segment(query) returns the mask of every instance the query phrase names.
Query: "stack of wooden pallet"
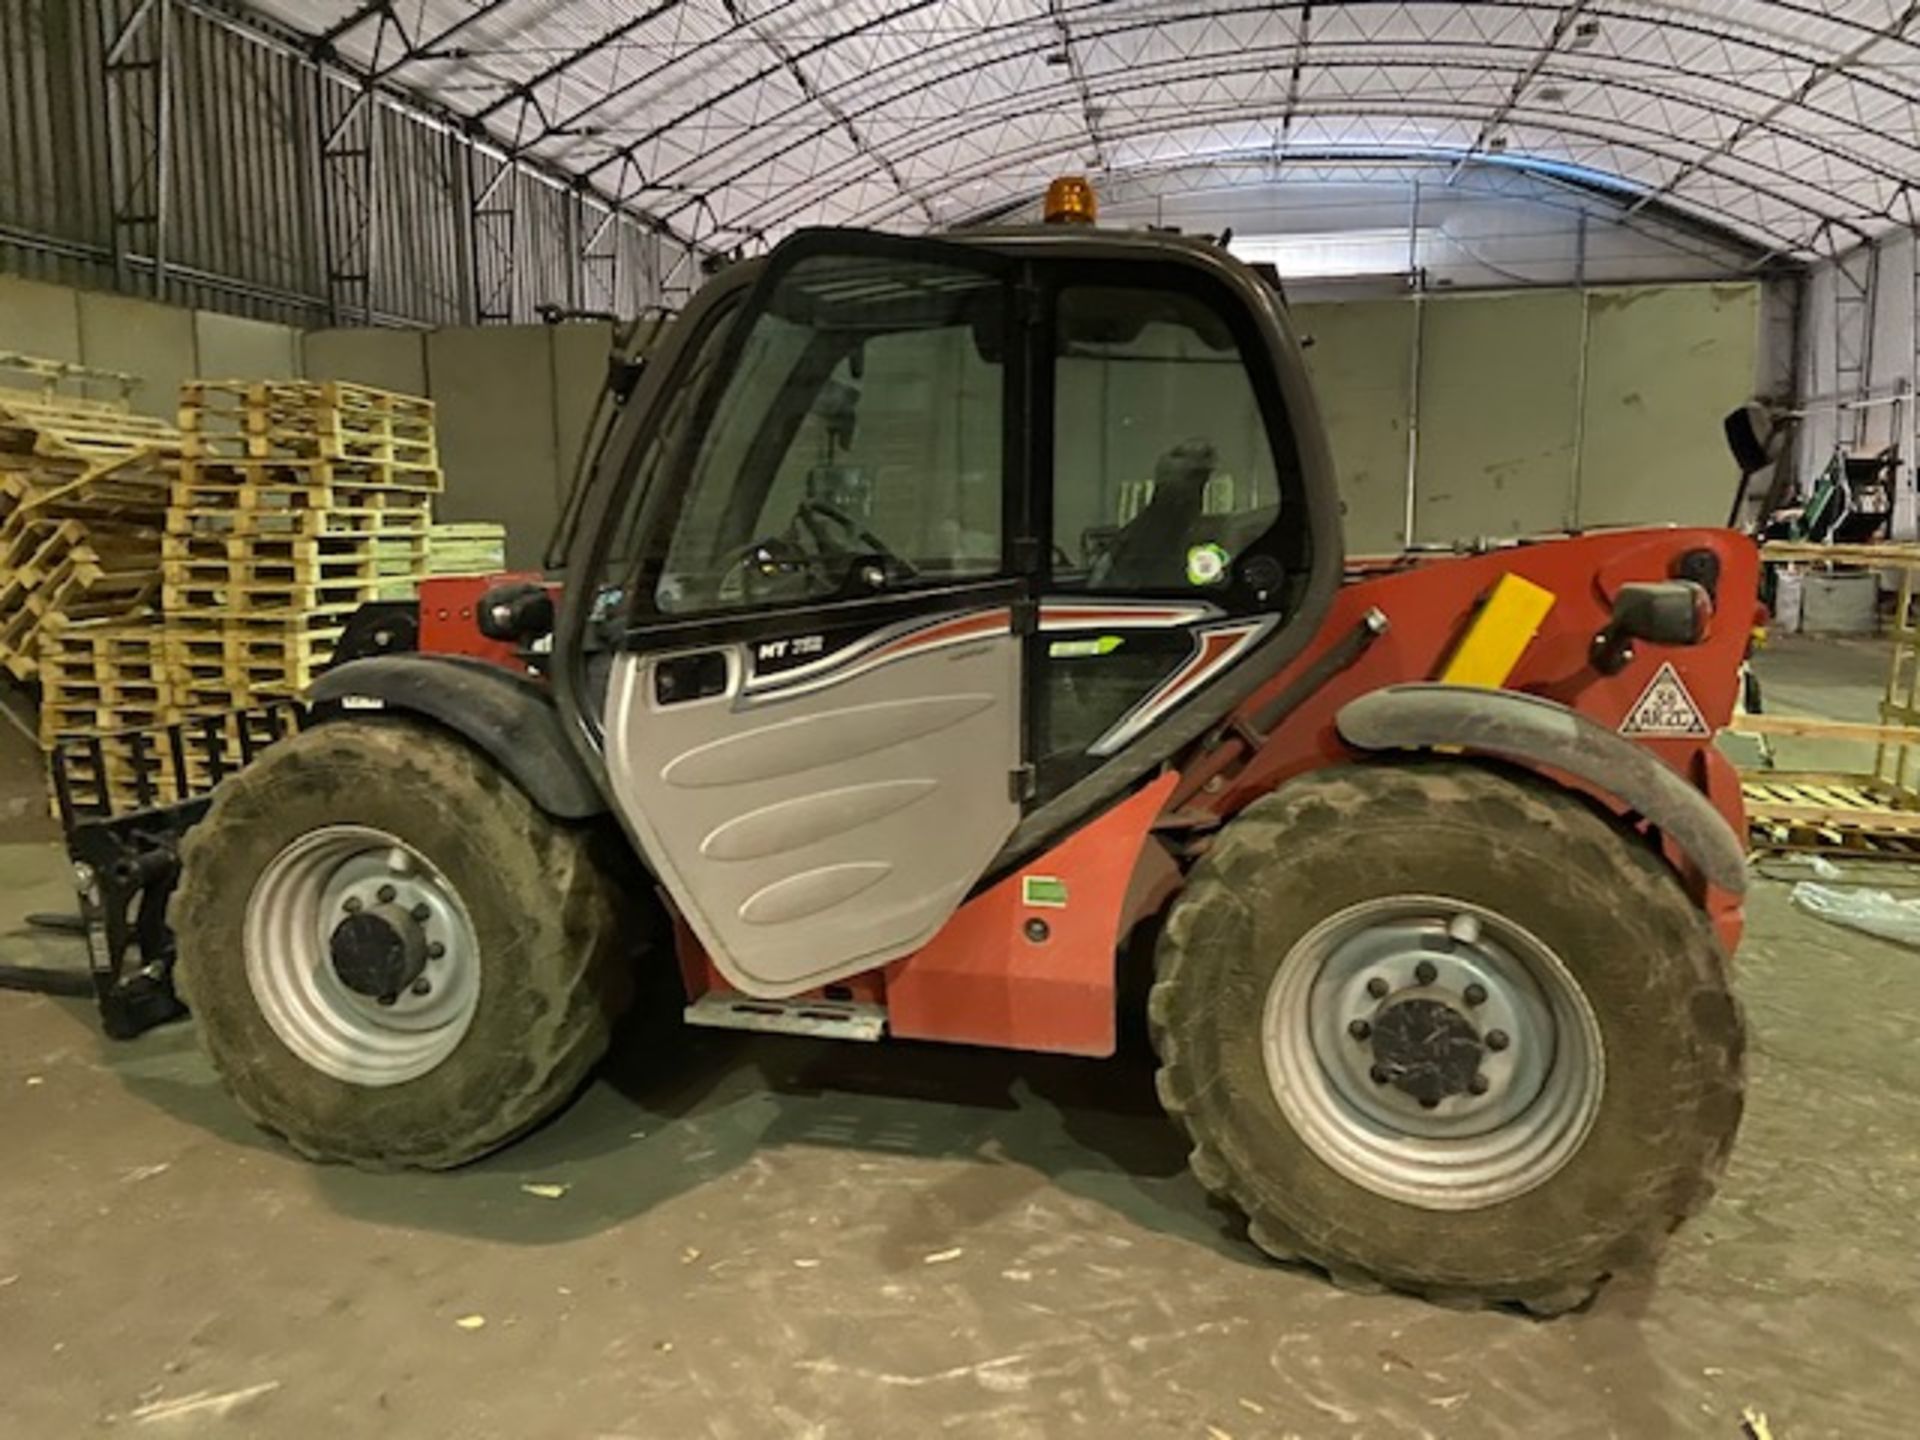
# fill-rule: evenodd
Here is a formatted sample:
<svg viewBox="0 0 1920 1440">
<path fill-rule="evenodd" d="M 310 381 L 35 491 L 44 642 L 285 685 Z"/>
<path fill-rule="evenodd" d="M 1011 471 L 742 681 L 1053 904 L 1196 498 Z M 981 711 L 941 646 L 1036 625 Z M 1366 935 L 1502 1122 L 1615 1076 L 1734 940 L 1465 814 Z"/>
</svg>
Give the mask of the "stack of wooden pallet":
<svg viewBox="0 0 1920 1440">
<path fill-rule="evenodd" d="M 431 498 L 443 488 L 431 401 L 338 382 L 201 382 L 184 385 L 180 413 L 183 457 L 167 514 L 162 571 L 169 668 L 179 705 L 189 713 L 211 706 L 247 706 L 300 693 L 327 662 L 348 616 L 364 601 L 411 590 L 426 572 Z"/>
<path fill-rule="evenodd" d="M 128 616 L 154 603 L 162 526 L 167 500 L 169 470 L 180 454 L 181 437 L 173 425 L 131 413 L 125 404 L 60 393 L 57 386 L 70 377 L 88 374 L 74 367 L 52 365 L 41 389 L 0 388 L 0 665 L 19 679 L 30 679 L 38 669 L 38 636 L 46 629 L 85 620 Z"/>
</svg>

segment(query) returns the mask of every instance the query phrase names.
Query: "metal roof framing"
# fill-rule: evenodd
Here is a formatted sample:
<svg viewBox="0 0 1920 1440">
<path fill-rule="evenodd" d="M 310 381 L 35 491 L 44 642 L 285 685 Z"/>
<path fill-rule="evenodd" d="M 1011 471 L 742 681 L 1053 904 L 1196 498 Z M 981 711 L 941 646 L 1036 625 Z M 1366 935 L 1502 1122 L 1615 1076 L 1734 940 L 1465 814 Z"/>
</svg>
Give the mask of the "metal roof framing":
<svg viewBox="0 0 1920 1440">
<path fill-rule="evenodd" d="M 1758 256 L 1812 260 L 1913 221 L 1920 170 L 1920 4 L 1904 0 L 1525 0 L 1248 3 L 1241 0 L 300 0 L 252 0 L 247 7 L 306 34 L 313 52 L 481 134 L 512 163 L 543 166 L 716 249 L 761 242 L 805 223 L 956 226 L 1020 203 L 1056 168 L 1116 175 L 1257 153 L 1387 164 L 1415 152 L 1458 167 L 1494 158 L 1610 179 L 1628 211 L 1660 210 L 1740 239 Z"/>
</svg>

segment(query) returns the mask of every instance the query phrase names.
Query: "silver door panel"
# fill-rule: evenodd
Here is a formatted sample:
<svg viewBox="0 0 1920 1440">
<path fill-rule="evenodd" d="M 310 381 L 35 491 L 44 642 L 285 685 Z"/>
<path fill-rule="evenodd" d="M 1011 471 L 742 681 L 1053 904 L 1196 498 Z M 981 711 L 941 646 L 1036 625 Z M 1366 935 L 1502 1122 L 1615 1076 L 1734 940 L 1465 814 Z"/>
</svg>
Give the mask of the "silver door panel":
<svg viewBox="0 0 1920 1440">
<path fill-rule="evenodd" d="M 772 998 L 798 993 L 913 952 L 937 933 L 1006 841 L 1019 819 L 1008 776 L 1020 761 L 1020 640 L 1004 631 L 879 663 L 850 663 L 843 679 L 824 673 L 795 695 L 751 696 L 744 647 L 729 646 L 727 691 L 709 699 L 662 706 L 655 701 L 654 667 L 669 656 L 624 654 L 612 674 L 606 730 L 608 768 L 621 809 L 651 865 L 727 980 L 745 993 Z"/>
</svg>

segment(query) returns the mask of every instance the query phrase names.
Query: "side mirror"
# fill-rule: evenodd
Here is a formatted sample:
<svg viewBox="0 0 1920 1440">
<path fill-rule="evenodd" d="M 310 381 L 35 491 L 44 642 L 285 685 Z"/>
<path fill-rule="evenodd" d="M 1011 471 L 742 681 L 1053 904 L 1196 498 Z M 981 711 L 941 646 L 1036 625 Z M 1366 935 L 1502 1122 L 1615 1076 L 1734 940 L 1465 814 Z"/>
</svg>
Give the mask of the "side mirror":
<svg viewBox="0 0 1920 1440">
<path fill-rule="evenodd" d="M 1691 646 L 1704 639 L 1714 606 L 1706 588 L 1690 579 L 1623 584 L 1617 593 L 1609 624 L 1593 638 L 1590 658 L 1595 668 L 1604 674 L 1616 674 L 1633 658 L 1635 640 L 1669 646 Z"/>
<path fill-rule="evenodd" d="M 1779 457 L 1778 433 L 1773 413 L 1764 405 L 1756 401 L 1748 403 L 1729 413 L 1723 420 L 1723 428 L 1729 448 L 1743 476 L 1750 476 L 1764 469 Z"/>
<path fill-rule="evenodd" d="M 492 587 L 483 594 L 476 609 L 477 624 L 482 634 L 488 638 L 524 646 L 552 632 L 556 620 L 551 593 L 543 584 L 527 581 L 513 581 Z"/>
</svg>

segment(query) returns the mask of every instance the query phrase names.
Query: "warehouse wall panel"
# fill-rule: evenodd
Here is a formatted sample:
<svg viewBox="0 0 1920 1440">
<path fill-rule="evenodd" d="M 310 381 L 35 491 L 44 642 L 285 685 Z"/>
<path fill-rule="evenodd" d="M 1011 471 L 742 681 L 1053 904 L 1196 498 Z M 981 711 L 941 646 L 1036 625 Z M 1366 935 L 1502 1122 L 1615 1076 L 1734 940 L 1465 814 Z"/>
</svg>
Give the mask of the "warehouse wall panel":
<svg viewBox="0 0 1920 1440">
<path fill-rule="evenodd" d="M 145 381 L 131 396 L 134 410 L 170 419 L 177 413 L 179 384 L 197 375 L 193 311 L 122 296 L 82 291 L 78 297 L 81 343 L 85 364 L 130 373 Z"/>
<path fill-rule="evenodd" d="M 347 380 L 405 394 L 428 395 L 425 334 L 415 331 L 345 328 L 314 331 L 302 336 L 302 371 L 308 378 Z"/>
<path fill-rule="evenodd" d="M 196 348 L 195 374 L 202 379 L 286 379 L 301 376 L 300 331 L 283 325 L 213 312 L 193 311 Z"/>
<path fill-rule="evenodd" d="M 1405 301 L 1374 301 L 1357 303 L 1301 305 L 1294 309 L 1298 326 L 1313 342 L 1306 354 L 1332 444 L 1345 521 L 1348 554 L 1394 552 L 1405 544 L 1409 421 L 1413 391 L 1414 305 Z"/>
<path fill-rule="evenodd" d="M 78 297 L 72 289 L 64 286 L 0 275 L 0 350 L 10 350 L 41 357 L 71 362 L 82 361 Z"/>
<path fill-rule="evenodd" d="M 1581 294 L 1570 291 L 1541 291 L 1482 297 L 1437 297 L 1426 300 L 1421 349 L 1419 429 L 1414 540 L 1443 543 L 1462 536 L 1539 534 L 1567 526 L 1572 502 L 1580 402 Z"/>
<path fill-rule="evenodd" d="M 1724 415 L 1751 397 L 1759 337 L 1758 289 L 1752 285 L 1703 285 L 1595 292 L 1591 294 L 1578 515 L 1586 526 L 1642 522 L 1725 524 L 1738 480 L 1721 430 Z"/>
<path fill-rule="evenodd" d="M 613 339 L 612 327 L 602 324 L 582 323 L 550 327 L 558 496 L 564 502 L 566 490 L 572 482 L 584 438 L 605 380 Z"/>
<path fill-rule="evenodd" d="M 1334 450 L 1351 554 L 1397 549 L 1404 531 L 1415 350 L 1421 353 L 1414 539 L 1421 544 L 1552 531 L 1571 525 L 1724 522 L 1735 482 L 1720 427 L 1724 413 L 1751 396 L 1757 375 L 1768 369 L 1760 350 L 1760 285 L 1698 283 L 1566 292 L 1519 292 L 1295 305 L 1297 326 L 1315 342 L 1307 352 Z"/>
<path fill-rule="evenodd" d="M 443 462 L 449 485 L 436 510 L 446 520 L 500 520 L 507 524 L 509 565 L 535 568 L 558 513 L 560 486 L 550 331 L 534 327 L 464 327 L 435 331 L 427 338 L 427 369 L 439 422 Z"/>
</svg>

